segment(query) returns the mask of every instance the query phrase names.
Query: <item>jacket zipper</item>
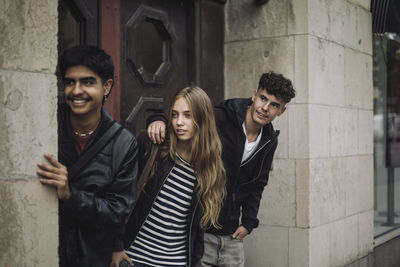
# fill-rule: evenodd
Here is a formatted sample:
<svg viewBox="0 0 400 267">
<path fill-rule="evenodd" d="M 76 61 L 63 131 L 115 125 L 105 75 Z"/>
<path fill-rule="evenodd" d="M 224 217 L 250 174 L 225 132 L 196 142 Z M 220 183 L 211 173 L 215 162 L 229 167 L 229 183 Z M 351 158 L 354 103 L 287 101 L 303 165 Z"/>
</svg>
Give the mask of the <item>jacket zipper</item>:
<svg viewBox="0 0 400 267">
<path fill-rule="evenodd" d="M 271 142 L 272 139 L 270 139 L 260 147 L 250 158 L 240 165 L 239 170 L 240 173 L 240 168 L 250 162 L 259 151 L 260 151 Z M 234 214 L 236 211 L 236 192 L 233 192 L 232 197 L 233 206 L 232 209 L 233 209 L 232 213 Z M 257 176 L 255 177 L 258 177 L 261 172 L 264 163 L 265 155 L 263 158 L 261 167 L 259 172 Z M 242 184 L 240 184 L 240 186 L 243 185 L 250 183 L 254 180 L 253 178 L 253 180 Z M 237 188 L 237 185 L 238 181 L 234 182 L 236 183 L 235 188 Z M 276 135 L 275 138 L 273 138 L 274 141 L 277 140 Z M 266 155 L 268 152 L 267 150 Z"/>
<path fill-rule="evenodd" d="M 255 178 L 253 180 L 246 182 L 240 185 L 245 185 L 251 183 L 258 178 L 260 174 L 263 167 L 264 161 L 265 161 L 265 157 L 266 157 L 269 151 L 270 150 L 266 151 L 264 156 L 262 160 L 262 164 L 260 168 L 259 172 Z M 276 142 L 277 138 L 275 138 L 273 143 L 271 146 Z M 265 145 L 268 143 L 269 143 L 268 141 Z"/>
<path fill-rule="evenodd" d="M 262 145 L 264 146 L 262 146 L 254 153 L 253 154 L 250 158 L 240 165 L 240 167 L 244 166 L 245 165 L 252 160 L 254 156 L 268 144 L 271 140 L 269 140 L 264 144 Z"/>
<path fill-rule="evenodd" d="M 189 251 L 188 256 L 188 266 L 191 266 L 191 253 L 192 255 L 191 250 L 191 233 L 193 222 L 195 215 L 196 210 L 200 201 L 200 199 L 198 199 L 194 208 L 193 213 L 189 227 L 189 240 L 188 253 Z"/>
</svg>

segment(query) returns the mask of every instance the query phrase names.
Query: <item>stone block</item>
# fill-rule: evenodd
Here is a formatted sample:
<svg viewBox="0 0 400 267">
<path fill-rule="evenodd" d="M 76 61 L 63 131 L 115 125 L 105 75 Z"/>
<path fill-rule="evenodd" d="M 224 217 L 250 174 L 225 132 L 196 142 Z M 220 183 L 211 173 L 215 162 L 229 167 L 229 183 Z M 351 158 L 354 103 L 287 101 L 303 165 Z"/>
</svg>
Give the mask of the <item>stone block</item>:
<svg viewBox="0 0 400 267">
<path fill-rule="evenodd" d="M 308 33 L 314 36 L 329 40 L 330 26 L 330 21 L 331 19 L 329 5 L 329 0 L 308 0 L 308 17 L 307 15 L 308 21 Z M 341 0 L 336 2 L 342 2 Z"/>
<path fill-rule="evenodd" d="M 283 74 L 287 78 L 293 80 L 294 74 L 293 65 L 294 41 L 294 37 L 284 37 L 280 38 L 274 38 L 259 40 L 236 42 L 225 44 L 225 77 L 226 87 L 225 98 L 240 97 L 249 97 L 257 89 L 259 80 L 262 74 L 273 70 L 274 72 Z"/>
<path fill-rule="evenodd" d="M 294 159 L 303 158 L 309 158 L 310 149 L 309 144 L 310 140 L 309 113 L 309 104 L 291 104 L 289 111 L 288 109 L 289 117 L 289 158 L 296 158 Z"/>
<path fill-rule="evenodd" d="M 289 267 L 308 267 L 310 259 L 309 258 L 309 247 L 310 245 L 309 240 L 310 230 L 301 228 L 290 228 L 289 231 Z"/>
<path fill-rule="evenodd" d="M 273 122 L 274 129 L 280 131 L 280 133 L 278 137 L 278 146 L 275 152 L 274 159 L 286 159 L 288 158 L 289 148 L 289 134 L 290 136 L 289 127 L 289 110 L 291 107 L 290 103 L 287 106 L 287 110 L 280 116 L 275 118 Z"/>
<path fill-rule="evenodd" d="M 344 266 L 358 259 L 359 245 L 358 237 L 359 233 L 358 219 L 358 215 L 354 215 L 356 216 L 347 217 L 337 221 L 329 225 L 330 255 L 330 266 Z"/>
<path fill-rule="evenodd" d="M 306 140 L 308 139 L 309 154 L 308 157 L 311 158 L 327 157 L 330 156 L 330 149 L 331 151 L 330 142 L 330 129 L 331 125 L 330 122 L 330 118 L 331 108 L 327 106 L 319 105 L 309 105 L 309 126 L 309 134 L 308 138 L 301 142 L 307 142 Z"/>
<path fill-rule="evenodd" d="M 58 203 L 54 190 L 41 185 L 38 180 L 17 179 L 13 181 L 0 180 L 0 251 L 0 266 L 58 266 L 57 248 L 58 240 Z"/>
<path fill-rule="evenodd" d="M 356 25 L 357 25 L 355 34 L 358 38 L 355 41 L 355 43 L 352 43 L 350 47 L 371 55 L 372 55 L 373 52 L 372 47 L 372 30 L 371 32 L 372 24 L 372 17 L 371 13 L 369 9 L 357 8 L 356 10 L 357 14 L 356 16 L 357 20 L 356 21 Z M 365 0 L 359 0 L 361 1 L 368 2 Z"/>
<path fill-rule="evenodd" d="M 248 267 L 255 267 L 276 266 L 283 267 L 288 266 L 289 244 L 288 245 L 289 237 L 289 229 L 284 227 L 276 227 L 260 225 L 260 227 L 254 230 L 251 235 L 247 236 L 244 240 L 245 255 L 246 259 L 245 266 Z"/>
<path fill-rule="evenodd" d="M 288 3 L 289 7 L 288 12 L 288 34 L 306 34 L 309 32 L 308 29 L 308 0 L 289 0 Z"/>
<path fill-rule="evenodd" d="M 356 51 L 352 49 L 345 48 L 344 53 L 345 57 L 344 61 L 345 89 L 346 106 L 348 107 L 373 110 L 373 100 L 372 63 L 372 58 L 370 55 Z"/>
<path fill-rule="evenodd" d="M 273 0 L 262 6 L 254 5 L 254 0 L 232 0 L 227 2 L 225 10 L 225 39 L 227 42 L 243 40 L 258 39 L 268 37 L 273 37 L 287 35 L 287 26 L 288 0 Z"/>
<path fill-rule="evenodd" d="M 308 41 L 309 41 L 309 96 L 311 103 L 339 106 L 344 106 L 344 50 L 343 46 L 317 38 L 310 37 Z"/>
<path fill-rule="evenodd" d="M 373 209 L 373 200 L 374 196 L 373 189 L 373 155 L 363 155 L 361 156 L 346 157 L 345 160 L 346 204 L 346 216 L 357 214 L 361 212 L 369 211 Z"/>
<path fill-rule="evenodd" d="M 342 218 L 345 216 L 346 206 L 345 198 L 346 196 L 345 171 L 345 163 L 343 158 L 322 158 L 320 159 L 311 159 L 310 164 L 310 227 L 314 227 L 320 225 L 329 223 Z"/>
<path fill-rule="evenodd" d="M 330 132 L 330 156 L 337 156 L 356 155 L 358 152 L 358 110 L 354 109 L 350 109 L 337 107 L 331 107 L 330 110 L 330 124 L 329 128 Z"/>
<path fill-rule="evenodd" d="M 331 267 L 329 257 L 330 259 L 330 240 L 329 225 L 323 225 L 313 228 L 309 229 L 309 257 L 310 261 L 309 263 L 309 267 Z"/>
<path fill-rule="evenodd" d="M 294 104 L 295 103 L 310 103 L 309 96 L 310 92 L 309 91 L 309 84 L 310 80 L 309 73 L 310 75 L 309 64 L 309 55 L 314 52 L 309 49 L 309 35 L 296 35 L 295 38 L 295 53 L 294 66 L 295 70 L 294 87 L 296 91 L 296 97 L 292 100 Z"/>
<path fill-rule="evenodd" d="M 374 243 L 373 232 L 374 234 L 373 228 L 374 228 L 373 224 L 374 216 L 372 209 L 371 210 L 361 213 L 358 216 L 359 231 L 358 234 L 359 235 L 358 240 L 359 244 L 358 245 L 359 253 L 358 258 L 364 257 L 373 251 L 374 246 L 373 241 Z"/>
<path fill-rule="evenodd" d="M 310 160 L 306 159 L 307 160 L 296 160 L 296 186 L 295 190 L 296 198 L 296 226 L 303 228 L 310 228 Z"/>
<path fill-rule="evenodd" d="M 33 1 L 16 0 L 14 1 L 2 1 L 0 21 L 0 44 L 0 68 L 17 69 L 54 73 L 57 61 L 57 42 L 58 20 L 57 1 L 47 0 Z"/>
<path fill-rule="evenodd" d="M 354 216 L 346 217 L 331 223 L 323 225 L 310 229 L 310 267 L 315 267 L 346 266 L 357 259 L 359 254 L 359 225 L 358 223 L 359 219 L 358 214 Z"/>
<path fill-rule="evenodd" d="M 365 186 L 360 187 L 362 183 L 366 177 L 361 177 L 360 173 L 360 165 L 361 167 L 360 157 L 356 156 L 352 157 L 346 157 L 345 164 L 345 170 L 346 180 L 345 178 L 346 186 L 346 214 L 347 216 L 356 214 L 360 212 L 361 200 L 361 194 L 364 194 Z M 367 198 L 368 197 L 373 197 L 368 194 Z"/>
<path fill-rule="evenodd" d="M 328 6 L 328 10 L 329 28 L 328 35 L 327 39 L 338 43 L 342 45 L 346 45 L 350 46 L 357 43 L 357 11 L 357 6 L 351 5 L 346 1 L 325 1 Z"/>
<path fill-rule="evenodd" d="M 258 216 L 261 224 L 281 226 L 295 226 L 296 204 L 295 181 L 296 177 L 295 170 L 295 160 L 274 160 L 273 170 L 270 173 L 269 182 L 265 189 L 260 205 Z"/>
<path fill-rule="evenodd" d="M 308 3 L 309 18 L 308 22 L 309 28 L 309 32 L 313 35 L 366 53 L 371 54 L 372 50 L 371 15 L 369 11 L 358 5 L 355 5 L 346 1 L 316 0 L 310 0 Z"/>
<path fill-rule="evenodd" d="M 57 120 L 56 116 L 57 106 L 57 89 L 55 76 L 51 74 L 42 74 L 38 73 L 0 70 L 0 100 L 3 104 L 0 108 L 0 153 L 1 157 L 0 166 L 0 177 L 12 177 L 35 176 L 36 170 L 36 162 L 42 160 L 44 152 L 57 155 Z"/>
<path fill-rule="evenodd" d="M 348 265 L 345 266 L 347 267 L 360 267 L 360 262 L 356 261 L 357 262 L 354 262 Z"/>
<path fill-rule="evenodd" d="M 369 0 L 347 0 L 351 3 L 355 5 L 357 5 L 363 8 L 368 11 L 370 11 L 371 3 L 371 1 Z"/>
<path fill-rule="evenodd" d="M 361 154 L 372 154 L 373 152 L 373 141 L 374 135 L 373 130 L 374 132 L 374 126 L 373 111 L 371 110 L 358 110 L 358 153 Z"/>
</svg>

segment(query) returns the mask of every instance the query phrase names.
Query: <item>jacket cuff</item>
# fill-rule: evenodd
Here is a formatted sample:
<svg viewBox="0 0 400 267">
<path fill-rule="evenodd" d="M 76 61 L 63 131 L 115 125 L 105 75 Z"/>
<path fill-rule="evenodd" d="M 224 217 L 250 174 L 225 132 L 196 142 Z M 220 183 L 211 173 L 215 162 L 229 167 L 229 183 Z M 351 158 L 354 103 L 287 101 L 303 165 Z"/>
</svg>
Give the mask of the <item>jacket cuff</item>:
<svg viewBox="0 0 400 267">
<path fill-rule="evenodd" d="M 114 241 L 113 248 L 113 252 L 123 251 L 124 250 L 124 246 L 123 241 L 119 239 L 115 239 Z"/>
<path fill-rule="evenodd" d="M 69 199 L 65 200 L 62 201 L 63 205 L 68 208 L 71 209 L 77 209 L 80 204 L 79 195 L 77 190 L 73 188 L 70 187 L 71 194 Z"/>
<path fill-rule="evenodd" d="M 123 225 L 116 229 L 116 231 L 114 235 L 113 252 L 123 251 L 125 246 L 124 247 L 124 243 L 123 238 L 124 240 L 125 225 Z"/>
<path fill-rule="evenodd" d="M 243 219 L 242 222 L 241 226 L 245 227 L 247 229 L 249 234 L 251 233 L 253 229 L 258 227 L 259 223 L 258 219 L 253 220 L 247 219 Z"/>
<path fill-rule="evenodd" d="M 153 122 L 158 121 L 162 121 L 167 124 L 167 120 L 166 116 L 162 113 L 156 113 L 154 114 L 149 116 L 146 121 L 146 128 Z"/>
</svg>

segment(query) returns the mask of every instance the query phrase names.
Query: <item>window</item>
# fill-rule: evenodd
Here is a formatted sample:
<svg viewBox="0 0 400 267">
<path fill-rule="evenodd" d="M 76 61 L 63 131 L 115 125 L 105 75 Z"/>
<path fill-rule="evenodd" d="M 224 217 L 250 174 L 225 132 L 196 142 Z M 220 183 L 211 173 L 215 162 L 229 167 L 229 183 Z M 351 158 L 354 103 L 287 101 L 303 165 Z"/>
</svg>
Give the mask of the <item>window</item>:
<svg viewBox="0 0 400 267">
<path fill-rule="evenodd" d="M 375 199 L 374 208 L 374 236 L 378 237 L 395 229 L 400 227 L 400 35 L 393 33 L 386 33 L 373 36 L 373 61 L 374 66 L 373 73 L 374 95 L 374 195 Z"/>
</svg>

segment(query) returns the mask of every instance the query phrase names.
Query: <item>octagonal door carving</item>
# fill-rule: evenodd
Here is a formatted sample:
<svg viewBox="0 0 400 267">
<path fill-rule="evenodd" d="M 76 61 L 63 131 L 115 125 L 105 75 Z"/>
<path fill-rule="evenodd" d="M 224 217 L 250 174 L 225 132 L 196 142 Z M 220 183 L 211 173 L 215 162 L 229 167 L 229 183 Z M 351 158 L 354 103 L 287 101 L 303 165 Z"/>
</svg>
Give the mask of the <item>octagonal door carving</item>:
<svg viewBox="0 0 400 267">
<path fill-rule="evenodd" d="M 188 66 L 188 60 L 193 49 L 189 47 L 190 42 L 186 38 L 192 24 L 187 16 L 193 6 L 193 1 L 159 0 L 134 1 L 128 0 L 121 0 L 121 120 L 133 133 L 138 134 L 145 126 L 145 119 L 150 113 L 167 108 L 175 91 L 193 83 Z"/>
<path fill-rule="evenodd" d="M 223 54 L 224 32 L 224 6 L 217 1 L 203 0 L 121 0 L 121 52 L 120 77 L 121 83 L 120 100 L 121 122 L 130 130 L 137 135 L 145 126 L 145 120 L 148 114 L 161 110 L 166 111 L 175 92 L 189 85 L 198 85 L 206 91 L 215 104 L 223 98 Z"/>
</svg>

